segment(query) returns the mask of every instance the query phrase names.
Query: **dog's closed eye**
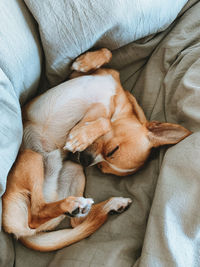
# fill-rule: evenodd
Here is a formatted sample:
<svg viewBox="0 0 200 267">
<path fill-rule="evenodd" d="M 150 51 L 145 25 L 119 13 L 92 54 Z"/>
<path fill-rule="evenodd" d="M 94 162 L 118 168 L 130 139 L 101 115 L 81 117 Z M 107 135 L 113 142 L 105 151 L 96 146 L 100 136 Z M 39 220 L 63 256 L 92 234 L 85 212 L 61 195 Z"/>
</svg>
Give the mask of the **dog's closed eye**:
<svg viewBox="0 0 200 267">
<path fill-rule="evenodd" d="M 116 146 L 113 150 L 107 153 L 106 157 L 109 157 L 113 155 L 119 148 L 119 146 Z"/>
</svg>

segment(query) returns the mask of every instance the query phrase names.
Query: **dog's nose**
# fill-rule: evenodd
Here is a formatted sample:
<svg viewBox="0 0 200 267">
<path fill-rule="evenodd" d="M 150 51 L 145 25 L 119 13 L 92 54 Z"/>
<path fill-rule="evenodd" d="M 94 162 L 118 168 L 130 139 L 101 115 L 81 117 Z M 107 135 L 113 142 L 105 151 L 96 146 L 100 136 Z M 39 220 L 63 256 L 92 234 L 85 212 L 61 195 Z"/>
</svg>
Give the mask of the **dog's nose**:
<svg viewBox="0 0 200 267">
<path fill-rule="evenodd" d="M 67 159 L 72 161 L 76 163 L 80 163 L 80 152 L 74 152 L 76 153 L 69 152 L 67 156 Z"/>
<path fill-rule="evenodd" d="M 93 155 L 89 152 L 86 150 L 84 150 L 84 151 L 80 153 L 79 160 L 82 166 L 87 167 L 93 163 L 94 159 Z"/>
<path fill-rule="evenodd" d="M 74 162 L 79 163 L 84 167 L 87 167 L 93 163 L 94 159 L 94 158 L 91 153 L 86 150 L 85 150 L 82 152 L 68 153 L 68 155 L 67 159 L 68 159 Z"/>
</svg>

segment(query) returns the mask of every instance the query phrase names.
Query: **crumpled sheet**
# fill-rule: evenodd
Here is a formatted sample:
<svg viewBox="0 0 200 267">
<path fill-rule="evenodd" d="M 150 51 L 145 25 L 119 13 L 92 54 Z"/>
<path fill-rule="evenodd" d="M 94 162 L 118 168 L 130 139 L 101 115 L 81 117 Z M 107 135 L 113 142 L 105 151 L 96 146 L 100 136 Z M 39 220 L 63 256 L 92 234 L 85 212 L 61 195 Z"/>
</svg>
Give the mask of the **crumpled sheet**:
<svg viewBox="0 0 200 267">
<path fill-rule="evenodd" d="M 129 210 L 120 215 L 112 215 L 100 229 L 91 236 L 77 243 L 53 253 L 42 253 L 29 250 L 15 240 L 3 235 L 4 246 L 10 247 L 11 242 L 14 242 L 15 267 L 27 266 L 31 267 L 37 265 L 37 267 L 48 266 L 87 267 L 108 266 L 122 267 L 137 266 L 196 267 L 200 266 L 200 217 L 199 213 L 200 193 L 200 88 L 200 21 L 199 17 L 200 11 L 200 2 L 194 0 L 189 2 L 175 22 L 163 32 L 149 37 L 116 50 L 110 65 L 120 70 L 123 86 L 134 94 L 143 108 L 148 119 L 179 123 L 195 133 L 174 146 L 162 148 L 154 151 L 142 170 L 129 177 L 118 177 L 102 174 L 96 167 L 86 168 L 87 184 L 85 193 L 87 197 L 93 197 L 96 203 L 111 196 L 124 196 L 133 198 L 133 203 Z M 65 226 L 64 222 L 61 227 Z"/>
</svg>

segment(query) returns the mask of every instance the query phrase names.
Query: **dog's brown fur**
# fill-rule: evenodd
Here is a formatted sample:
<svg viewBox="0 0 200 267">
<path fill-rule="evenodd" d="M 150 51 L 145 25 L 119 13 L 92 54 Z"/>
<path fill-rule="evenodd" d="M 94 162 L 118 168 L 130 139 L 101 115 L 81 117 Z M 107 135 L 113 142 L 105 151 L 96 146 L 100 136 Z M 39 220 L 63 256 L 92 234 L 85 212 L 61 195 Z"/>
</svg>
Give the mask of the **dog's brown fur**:
<svg viewBox="0 0 200 267">
<path fill-rule="evenodd" d="M 74 71 L 70 78 L 78 78 L 63 84 L 32 100 L 23 110 L 24 134 L 22 146 L 15 164 L 9 174 L 6 192 L 3 197 L 3 226 L 5 231 L 16 234 L 26 246 L 37 250 L 46 251 L 58 249 L 78 241 L 88 236 L 98 229 L 106 220 L 109 212 L 113 210 L 117 212 L 123 211 L 132 201 L 127 198 L 112 198 L 104 202 L 92 206 L 93 200 L 82 198 L 85 184 L 85 179 L 80 165 L 70 162 L 63 162 L 63 158 L 67 153 L 63 149 L 76 153 L 80 161 L 86 166 L 98 163 L 99 168 L 105 173 L 112 173 L 118 175 L 127 175 L 135 172 L 144 164 L 152 147 L 168 144 L 175 144 L 192 133 L 179 125 L 168 123 L 148 122 L 141 108 L 134 97 L 121 86 L 118 72 L 111 69 L 97 69 L 110 60 L 111 54 L 106 48 L 98 51 L 86 53 L 76 60 L 72 67 Z M 71 220 L 73 228 L 45 233 L 41 231 L 52 230 L 64 218 L 65 214 L 76 217 Z M 75 90 L 87 90 L 87 84 L 91 89 L 90 94 L 86 96 L 84 101 L 77 96 Z M 70 86 L 74 86 L 73 97 L 72 101 L 66 89 L 67 85 L 71 91 Z M 67 183 L 67 187 L 59 189 L 60 179 Z M 70 115 L 69 107 L 74 108 L 74 114 Z M 101 81 L 104 92 L 100 93 L 100 86 Z M 86 74 L 85 78 L 80 77 Z"/>
</svg>

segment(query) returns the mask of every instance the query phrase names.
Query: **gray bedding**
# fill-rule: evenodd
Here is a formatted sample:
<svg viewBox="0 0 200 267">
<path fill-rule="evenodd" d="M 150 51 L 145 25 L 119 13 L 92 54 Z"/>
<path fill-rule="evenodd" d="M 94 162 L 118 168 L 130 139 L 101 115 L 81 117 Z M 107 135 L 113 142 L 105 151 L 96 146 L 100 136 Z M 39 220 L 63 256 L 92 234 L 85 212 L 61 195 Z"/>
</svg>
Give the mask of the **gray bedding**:
<svg viewBox="0 0 200 267">
<path fill-rule="evenodd" d="M 200 193 L 200 104 L 200 61 L 199 57 L 200 53 L 200 2 L 193 0 L 188 2 L 176 19 L 168 28 L 159 33 L 155 33 L 143 39 L 126 45 L 113 51 L 113 59 L 110 65 L 120 71 L 123 86 L 134 94 L 143 108 L 148 119 L 179 123 L 195 133 L 173 147 L 165 147 L 154 151 L 145 166 L 137 173 L 128 177 L 119 177 L 103 174 L 95 167 L 86 168 L 87 185 L 85 193 L 86 197 L 93 197 L 96 202 L 104 200 L 111 196 L 123 196 L 133 198 L 133 203 L 129 210 L 122 214 L 110 216 L 109 220 L 96 232 L 91 236 L 82 241 L 52 253 L 43 253 L 32 251 L 26 248 L 12 237 L 1 231 L 0 238 L 0 266 L 32 267 L 55 266 L 79 267 L 114 266 L 118 267 L 141 266 L 165 266 L 196 267 L 200 266 L 200 217 L 199 213 Z M 60 227 L 65 227 L 67 223 L 63 223 Z"/>
</svg>

